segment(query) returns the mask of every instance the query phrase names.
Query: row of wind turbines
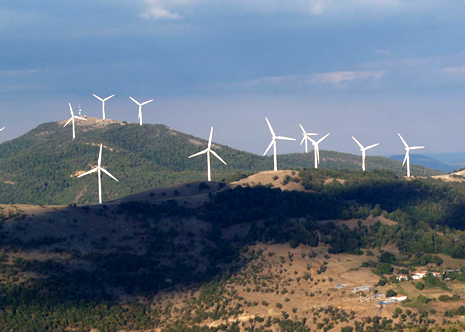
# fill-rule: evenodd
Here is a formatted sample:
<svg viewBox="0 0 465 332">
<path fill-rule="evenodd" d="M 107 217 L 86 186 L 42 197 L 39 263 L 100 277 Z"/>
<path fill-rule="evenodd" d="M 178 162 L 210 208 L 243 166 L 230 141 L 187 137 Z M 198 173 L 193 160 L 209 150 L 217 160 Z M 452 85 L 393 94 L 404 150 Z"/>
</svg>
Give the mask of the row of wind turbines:
<svg viewBox="0 0 465 332">
<path fill-rule="evenodd" d="M 305 153 L 308 153 L 308 142 L 312 142 L 314 153 L 314 167 L 317 168 L 320 161 L 319 148 L 319 144 L 331 134 L 329 133 L 317 140 L 310 136 L 317 136 L 317 133 L 307 132 L 301 124 L 299 124 L 303 136 L 300 145 L 305 144 Z M 188 157 L 191 158 L 204 154 L 207 156 L 207 179 L 211 182 L 211 160 L 210 153 L 227 166 L 227 164 L 212 148 L 213 127 L 211 127 L 207 148 Z M 267 117 L 265 117 L 268 126 L 272 137 L 271 141 L 263 155 L 265 156 L 273 146 L 274 171 L 278 171 L 277 162 L 277 140 L 287 140 L 294 141 L 297 139 L 276 135 Z M 97 172 L 98 178 L 99 203 L 102 204 L 101 172 L 105 173 L 116 181 L 120 182 L 110 173 L 101 166 L 103 144 L 100 144 L 100 150 L 98 160 L 98 166 L 78 176 L 78 178 L 92 173 Z M 410 150 L 425 148 L 422 146 L 417 146 L 409 147 L 401 135 L 398 134 L 404 145 L 406 152 L 403 164 L 407 163 L 407 177 L 410 177 L 410 165 L 409 154 Z M 374 144 L 364 147 L 353 135 L 352 138 L 360 148 L 362 155 L 362 170 L 366 171 L 366 151 L 379 145 L 379 143 Z M 71 118 L 65 123 L 64 127 L 71 123 L 72 125 L 73 141 L 75 138 L 75 119 L 83 120 L 87 121 L 87 119 L 81 116 L 81 111 L 79 108 L 79 116 L 75 115 L 72 108 L 71 103 L 69 103 Z M 130 99 L 139 106 L 138 118 L 140 122 L 140 126 L 142 126 L 142 106 L 147 104 L 153 101 L 153 99 L 141 103 L 130 96 Z M 105 102 L 116 95 L 113 95 L 103 98 L 93 94 L 93 96 L 102 102 L 102 116 L 104 120 L 106 119 L 105 112 Z M 4 129 L 3 127 L 0 131 Z"/>
<path fill-rule="evenodd" d="M 307 132 L 301 124 L 299 124 L 300 128 L 301 128 L 303 137 L 300 143 L 301 146 L 305 141 L 305 153 L 308 153 L 308 141 L 310 141 L 314 148 L 314 163 L 316 169 L 320 161 L 319 150 L 319 144 L 331 134 L 329 133 L 317 140 L 310 137 L 318 135 L 317 133 L 313 133 Z M 273 145 L 274 157 L 274 171 L 277 171 L 277 163 L 276 140 L 280 139 L 283 140 L 291 140 L 295 141 L 297 139 L 281 136 L 277 136 L 274 131 L 268 119 L 265 117 L 267 123 L 271 133 L 272 139 L 268 147 L 265 151 L 263 155 L 265 156 Z M 403 143 L 405 147 L 406 152 L 404 160 L 402 166 L 407 162 L 407 177 L 410 177 L 410 167 L 409 154 L 410 150 L 421 149 L 425 146 L 416 146 L 410 147 L 408 145 L 400 134 L 398 134 Z M 362 170 L 365 171 L 366 169 L 366 165 L 365 161 L 366 157 L 366 151 L 379 145 L 379 143 L 374 144 L 364 147 L 353 135 L 352 138 L 360 148 L 360 150 L 362 153 Z"/>
</svg>

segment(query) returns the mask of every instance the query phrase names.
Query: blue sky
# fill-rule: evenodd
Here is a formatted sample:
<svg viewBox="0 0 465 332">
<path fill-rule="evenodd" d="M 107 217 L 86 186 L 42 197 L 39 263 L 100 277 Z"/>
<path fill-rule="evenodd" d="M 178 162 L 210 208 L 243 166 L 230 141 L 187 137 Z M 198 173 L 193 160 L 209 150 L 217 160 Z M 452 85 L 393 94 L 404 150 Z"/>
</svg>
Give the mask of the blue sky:
<svg viewBox="0 0 465 332">
<path fill-rule="evenodd" d="M 0 141 L 12 139 L 45 122 L 69 118 L 68 101 L 75 107 L 81 103 L 84 115 L 101 117 L 101 103 L 91 95 L 117 95 L 106 103 L 107 118 L 137 122 L 137 106 L 127 97 L 131 96 L 141 101 L 156 99 L 143 108 L 144 122 L 165 124 L 175 129 L 207 139 L 210 126 L 215 126 L 214 142 L 261 154 L 269 144 L 270 136 L 264 117 L 268 117 L 278 135 L 301 138 L 299 122 L 308 130 L 321 134 L 332 133 L 319 148 L 354 153 L 360 152 L 350 136 L 354 136 L 363 144 L 382 143 L 368 155 L 402 154 L 403 146 L 397 135 L 399 131 L 410 145 L 426 145 L 425 153 L 464 152 L 465 92 L 465 2 L 461 0 L 246 0 L 126 0 L 73 2 L 59 0 L 0 2 L 0 98 L 1 126 L 8 126 L 0 135 Z M 277 146 L 280 153 L 304 151 L 297 143 L 283 142 Z"/>
</svg>

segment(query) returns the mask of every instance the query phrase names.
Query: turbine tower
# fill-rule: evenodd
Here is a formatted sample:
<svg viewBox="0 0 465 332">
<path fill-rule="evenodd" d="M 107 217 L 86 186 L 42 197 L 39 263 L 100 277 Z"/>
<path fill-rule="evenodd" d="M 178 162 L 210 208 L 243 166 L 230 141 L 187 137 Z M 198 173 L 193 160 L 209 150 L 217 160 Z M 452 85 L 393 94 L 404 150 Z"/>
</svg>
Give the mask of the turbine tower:
<svg viewBox="0 0 465 332">
<path fill-rule="evenodd" d="M 316 133 L 307 133 L 301 124 L 299 124 L 300 127 L 303 133 L 303 138 L 300 144 L 301 146 L 305 140 L 305 153 L 308 153 L 308 144 L 309 136 L 319 135 Z"/>
<path fill-rule="evenodd" d="M 365 147 L 362 146 L 361 143 L 358 142 L 356 138 L 352 136 L 353 139 L 358 145 L 359 146 L 362 153 L 362 170 L 365 171 L 365 164 L 366 150 L 370 149 L 380 144 L 378 143 Z"/>
<path fill-rule="evenodd" d="M 324 139 L 330 135 L 330 133 L 328 133 L 317 141 L 316 141 L 309 137 L 308 138 L 312 143 L 312 144 L 314 147 L 314 153 L 315 165 L 315 169 L 319 168 L 318 167 L 319 161 L 320 160 L 319 153 L 319 143 L 321 143 Z"/>
<path fill-rule="evenodd" d="M 142 106 L 149 103 L 153 101 L 153 99 L 146 101 L 142 103 L 140 103 L 130 96 L 129 98 L 135 103 L 138 105 L 139 105 L 139 110 L 138 117 L 140 121 L 140 126 L 142 126 Z"/>
<path fill-rule="evenodd" d="M 119 182 L 115 177 L 108 172 L 108 171 L 101 167 L 102 148 L 103 144 L 100 144 L 100 151 L 98 161 L 98 166 L 95 168 L 78 176 L 78 178 L 96 172 L 98 173 L 98 180 L 99 200 L 99 204 L 102 204 L 102 200 L 101 181 L 101 171 L 108 175 L 109 176 L 116 181 Z"/>
<path fill-rule="evenodd" d="M 115 96 L 114 94 L 104 99 L 103 99 L 100 97 L 94 94 L 93 95 L 93 96 L 101 101 L 102 101 L 102 112 L 104 121 L 106 119 L 105 114 L 105 101 L 106 101 L 113 97 L 114 96 Z"/>
<path fill-rule="evenodd" d="M 65 127 L 71 122 L 72 124 L 73 140 L 75 139 L 75 119 L 79 119 L 87 121 L 88 120 L 79 116 L 75 116 L 73 112 L 71 104 L 69 102 L 69 106 L 71 114 L 71 118 L 67 121 L 63 127 Z"/>
<path fill-rule="evenodd" d="M 410 175 L 410 167 L 409 154 L 410 150 L 421 149 L 425 147 L 423 146 L 417 146 L 409 147 L 401 135 L 398 133 L 399 136 L 403 143 L 405 147 L 406 152 L 404 160 L 402 164 L 402 167 L 407 161 L 407 176 L 409 179 Z"/>
<path fill-rule="evenodd" d="M 210 135 L 207 148 L 204 150 L 187 157 L 190 158 L 206 153 L 207 155 L 207 165 L 208 181 L 211 181 L 211 176 L 210 157 L 210 153 L 211 153 L 218 159 L 226 165 L 227 165 L 225 161 L 214 151 L 211 148 L 213 131 L 213 127 L 212 125 Z"/>
<path fill-rule="evenodd" d="M 272 139 L 268 147 L 264 153 L 264 157 L 271 147 L 272 146 L 273 146 L 274 158 L 274 171 L 277 171 L 277 158 L 276 145 L 276 141 L 277 139 L 286 140 L 291 140 L 295 141 L 295 139 L 281 136 L 276 136 L 274 131 L 267 117 L 265 117 L 267 123 L 269 127 L 270 131 L 272 135 Z"/>
</svg>

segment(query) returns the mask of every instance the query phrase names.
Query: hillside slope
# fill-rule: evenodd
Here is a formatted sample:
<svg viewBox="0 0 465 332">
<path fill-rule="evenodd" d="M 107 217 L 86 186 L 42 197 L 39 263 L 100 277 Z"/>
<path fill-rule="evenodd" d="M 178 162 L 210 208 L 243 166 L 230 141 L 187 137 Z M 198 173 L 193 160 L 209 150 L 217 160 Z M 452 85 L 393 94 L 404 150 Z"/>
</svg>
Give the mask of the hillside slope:
<svg viewBox="0 0 465 332">
<path fill-rule="evenodd" d="M 91 118 L 86 121 L 76 121 L 76 140 L 71 140 L 71 128 L 63 128 L 64 121 L 42 124 L 19 138 L 0 144 L 0 203 L 48 204 L 95 203 L 97 199 L 97 183 L 95 174 L 76 179 L 81 174 L 97 164 L 98 152 L 98 144 L 103 143 L 103 166 L 121 182 L 116 182 L 104 175 L 102 180 L 103 200 L 113 199 L 157 187 L 202 180 L 206 178 L 206 158 L 201 157 L 188 159 L 188 156 L 200 151 L 206 147 L 207 141 L 174 130 L 163 125 L 142 125 Z M 250 174 L 272 168 L 272 156 L 264 157 L 233 149 L 223 145 L 213 144 L 213 149 L 228 163 L 227 167 L 212 157 L 212 178 L 218 182 L 233 176 L 237 179 L 243 174 Z M 360 157 L 348 154 L 326 151 L 321 151 L 321 168 L 356 169 L 360 167 Z M 284 169 L 295 169 L 313 166 L 313 153 L 283 155 L 279 157 L 279 168 Z M 385 158 L 373 157 L 367 159 L 367 169 L 377 168 L 390 169 L 399 175 L 404 173 L 400 164 Z M 440 174 L 435 171 L 413 165 L 412 174 L 423 176 Z"/>
<path fill-rule="evenodd" d="M 441 327 L 463 329 L 456 317 L 465 313 L 465 301 L 454 293 L 462 290 L 465 282 L 465 233 L 453 227 L 464 229 L 465 186 L 431 179 L 405 180 L 388 171 L 358 172 L 331 170 L 308 170 L 297 173 L 279 172 L 280 181 L 288 175 L 294 179 L 282 185 L 284 189 L 298 182 L 306 191 L 272 189 L 265 186 L 229 188 L 222 183 L 193 182 L 128 196 L 101 206 L 46 206 L 0 205 L 0 320 L 3 330 L 25 331 L 56 330 L 88 331 L 96 328 L 102 331 L 128 330 L 135 331 L 281 331 L 352 330 L 386 330 L 405 331 L 411 328 L 424 330 L 438 322 L 443 322 Z M 437 278 L 419 281 L 427 286 L 422 291 L 411 281 L 397 282 L 395 276 L 401 273 L 411 274 L 418 269 L 437 271 L 453 269 L 456 273 L 444 282 Z M 378 308 L 373 294 L 385 294 L 392 289 L 408 296 L 411 302 Z M 362 296 L 350 291 L 356 286 L 369 286 L 374 288 Z M 253 175 L 249 180 L 265 181 L 270 173 Z M 397 307 L 406 313 L 404 317 L 393 310 Z"/>
</svg>

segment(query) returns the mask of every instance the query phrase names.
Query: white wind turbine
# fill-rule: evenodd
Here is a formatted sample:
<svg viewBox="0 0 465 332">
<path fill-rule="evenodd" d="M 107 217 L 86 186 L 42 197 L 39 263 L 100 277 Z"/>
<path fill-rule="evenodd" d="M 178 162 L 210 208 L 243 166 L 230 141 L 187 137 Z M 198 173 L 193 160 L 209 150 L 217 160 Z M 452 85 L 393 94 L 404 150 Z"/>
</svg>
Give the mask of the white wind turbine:
<svg viewBox="0 0 465 332">
<path fill-rule="evenodd" d="M 267 118 L 266 116 L 265 118 L 267 123 L 269 127 L 270 131 L 272 135 L 272 139 L 267 149 L 266 150 L 263 155 L 264 155 L 264 157 L 271 147 L 272 146 L 273 146 L 274 158 L 274 171 L 277 171 L 277 158 L 276 145 L 276 141 L 277 139 L 286 140 L 291 140 L 295 141 L 295 139 L 281 136 L 276 136 L 274 131 L 270 123 Z"/>
<path fill-rule="evenodd" d="M 98 180 L 99 200 L 99 204 L 102 204 L 102 199 L 101 180 L 101 171 L 103 172 L 112 178 L 116 181 L 119 182 L 115 177 L 106 170 L 105 169 L 101 167 L 102 151 L 102 147 L 103 145 L 101 143 L 100 147 L 100 151 L 98 161 L 98 166 L 95 168 L 78 176 L 78 178 L 96 172 L 98 173 Z"/>
<path fill-rule="evenodd" d="M 71 118 L 67 121 L 63 127 L 65 127 L 71 122 L 72 124 L 73 140 L 75 139 L 75 119 L 79 119 L 87 121 L 88 120 L 79 116 L 75 116 L 73 111 L 72 108 L 71 104 L 69 102 L 69 106 L 71 114 Z"/>
<path fill-rule="evenodd" d="M 314 152 L 315 166 L 315 170 L 316 168 L 317 170 L 320 159 L 319 154 L 319 143 L 321 143 L 324 139 L 330 135 L 330 133 L 328 133 L 317 141 L 316 141 L 309 137 L 308 138 L 312 143 L 312 144 L 314 147 Z"/>
<path fill-rule="evenodd" d="M 113 97 L 114 96 L 115 96 L 114 94 L 104 99 L 103 99 L 100 97 L 94 94 L 93 95 L 93 96 L 101 101 L 102 101 L 102 107 L 103 119 L 105 120 L 106 116 L 105 118 L 105 101 L 106 101 Z"/>
<path fill-rule="evenodd" d="M 204 150 L 190 156 L 187 158 L 191 158 L 205 153 L 207 154 L 207 167 L 208 177 L 208 181 L 211 181 L 211 176 L 210 157 L 210 153 L 211 153 L 222 162 L 226 165 L 227 165 L 225 161 L 214 151 L 211 149 L 212 141 L 213 130 L 213 126 L 212 125 L 208 143 L 208 147 Z"/>
<path fill-rule="evenodd" d="M 379 145 L 379 143 L 374 144 L 366 147 L 363 147 L 360 142 L 358 142 L 356 138 L 352 136 L 353 139 L 358 145 L 359 146 L 362 153 L 362 170 L 365 171 L 365 164 L 366 150 L 367 150 Z"/>
<path fill-rule="evenodd" d="M 140 126 L 142 126 L 142 106 L 149 103 L 153 101 L 153 99 L 146 101 L 142 103 L 140 103 L 130 96 L 129 98 L 135 103 L 138 105 L 139 105 L 139 110 L 138 117 L 140 120 Z"/>
<path fill-rule="evenodd" d="M 301 124 L 299 124 L 300 127 L 303 133 L 303 138 L 300 144 L 301 146 L 304 141 L 305 141 L 305 153 L 308 153 L 308 144 L 309 136 L 319 135 L 316 133 L 307 133 Z"/>
<path fill-rule="evenodd" d="M 403 143 L 405 147 L 406 152 L 404 160 L 402 165 L 404 165 L 406 161 L 407 163 L 407 177 L 410 177 L 410 167 L 409 154 L 410 150 L 421 149 L 425 147 L 423 146 L 417 146 L 409 147 L 401 135 L 398 133 L 399 136 Z"/>
</svg>

